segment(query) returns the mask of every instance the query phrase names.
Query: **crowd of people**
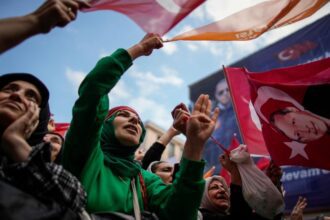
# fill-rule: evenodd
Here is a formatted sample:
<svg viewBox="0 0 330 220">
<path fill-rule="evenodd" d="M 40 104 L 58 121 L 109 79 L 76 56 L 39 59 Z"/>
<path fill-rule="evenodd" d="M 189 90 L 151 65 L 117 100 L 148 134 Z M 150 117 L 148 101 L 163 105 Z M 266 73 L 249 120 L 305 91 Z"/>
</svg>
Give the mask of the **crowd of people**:
<svg viewBox="0 0 330 220">
<path fill-rule="evenodd" d="M 283 213 L 277 213 L 271 218 L 266 218 L 251 208 L 243 194 L 242 179 L 236 163 L 226 154 L 219 156 L 219 162 L 231 175 L 230 187 L 221 176 L 214 175 L 203 179 L 205 162 L 202 158 L 204 146 L 214 130 L 220 112 L 219 108 L 212 109 L 212 104 L 208 95 L 200 94 L 190 113 L 185 105 L 181 104 L 172 111 L 173 125 L 149 149 L 145 155 L 140 156 L 139 161 L 135 160 L 135 153 L 143 141 L 146 133 L 142 120 L 136 110 L 128 106 L 109 107 L 109 99 L 108 95 L 136 58 L 152 55 L 154 49 L 160 49 L 163 45 L 162 39 L 157 34 L 147 34 L 142 40 L 128 49 L 119 49 L 111 55 L 101 59 L 85 78 L 78 89 L 79 96 L 73 107 L 72 121 L 65 138 L 50 128 L 49 92 L 45 84 L 31 73 L 9 73 L 0 75 L 0 131 L 1 135 L 0 154 L 0 219 L 188 219 L 284 219 Z M 0 52 L 2 53 L 36 34 L 47 33 L 56 27 L 63 27 L 75 19 L 79 10 L 90 6 L 85 1 L 75 0 L 48 0 L 34 12 L 25 16 L 0 20 Z M 180 163 L 173 165 L 160 159 L 167 144 L 178 134 L 184 134 L 186 139 Z M 307 203 L 306 198 L 299 198 L 291 214 L 290 220 L 301 220 Z M 271 178 L 274 172 L 270 171 L 267 175 Z M 274 183 L 280 179 L 275 177 Z"/>
</svg>

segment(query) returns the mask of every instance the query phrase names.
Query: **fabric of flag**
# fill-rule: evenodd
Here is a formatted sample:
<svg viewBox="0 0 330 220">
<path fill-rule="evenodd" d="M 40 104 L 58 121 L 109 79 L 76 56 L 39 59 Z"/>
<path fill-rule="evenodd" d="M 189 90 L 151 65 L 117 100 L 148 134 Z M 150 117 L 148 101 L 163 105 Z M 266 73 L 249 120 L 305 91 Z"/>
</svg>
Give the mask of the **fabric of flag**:
<svg viewBox="0 0 330 220">
<path fill-rule="evenodd" d="M 253 107 L 251 100 L 249 83 L 246 75 L 241 68 L 225 68 L 224 70 L 227 81 L 232 99 L 240 131 L 244 144 L 246 144 L 249 152 L 252 156 L 268 156 L 269 154 L 261 132 L 261 125 L 258 117 Z"/>
<path fill-rule="evenodd" d="M 252 73 L 243 68 L 232 71 L 230 68 L 226 68 L 227 76 L 235 75 L 239 71 L 244 74 L 248 81 L 250 86 L 250 95 L 253 106 L 261 122 L 261 128 L 264 140 L 271 156 L 274 162 L 278 165 L 296 165 L 300 166 L 321 168 L 330 170 L 330 165 L 329 161 L 330 155 L 330 106 L 328 102 L 330 95 L 330 57 L 322 60 L 298 66 L 273 70 L 261 73 Z M 251 131 L 244 130 L 242 134 L 246 133 Z"/>
<path fill-rule="evenodd" d="M 221 20 L 199 28 L 194 29 L 174 37 L 167 41 L 188 40 L 202 40 L 225 41 L 241 41 L 255 39 L 266 31 L 290 24 L 306 18 L 314 13 L 326 4 L 329 0 L 310 0 L 306 1 L 296 0 L 272 0 L 270 1 L 266 1 L 256 5 L 233 14 Z M 222 11 L 219 8 L 219 13 Z"/>
<path fill-rule="evenodd" d="M 197 7 L 206 0 L 90 0 L 89 2 L 92 7 L 85 10 L 85 11 L 106 10 L 113 10 L 118 12 L 124 14 L 129 17 L 142 28 L 145 32 L 158 34 L 162 36 L 166 33 Z"/>
</svg>

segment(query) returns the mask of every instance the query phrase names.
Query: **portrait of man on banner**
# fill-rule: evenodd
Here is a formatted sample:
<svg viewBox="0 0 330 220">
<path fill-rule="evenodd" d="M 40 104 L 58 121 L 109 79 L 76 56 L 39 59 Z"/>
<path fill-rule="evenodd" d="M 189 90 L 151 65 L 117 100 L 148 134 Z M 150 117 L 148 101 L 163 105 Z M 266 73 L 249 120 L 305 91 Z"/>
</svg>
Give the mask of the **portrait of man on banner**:
<svg viewBox="0 0 330 220">
<path fill-rule="evenodd" d="M 216 85 L 214 89 L 214 99 L 213 104 L 214 102 L 213 110 L 216 106 L 220 109 L 220 113 L 216 124 L 215 129 L 212 135 L 215 139 L 225 147 L 228 148 L 230 144 L 233 137 L 236 137 L 240 143 L 242 143 L 239 131 L 233 106 L 232 104 L 231 95 L 225 78 L 222 78 Z M 203 157 L 206 161 L 207 165 L 206 166 L 206 171 L 213 166 L 217 167 L 216 168 L 215 173 L 219 173 L 220 171 L 219 155 L 224 152 L 210 139 L 209 139 L 204 150 Z"/>
<path fill-rule="evenodd" d="M 257 96 L 254 105 L 258 114 L 264 121 L 269 123 L 287 137 L 294 141 L 306 143 L 320 139 L 330 134 L 329 132 L 330 120 L 329 113 L 326 115 L 318 115 L 304 108 L 303 103 L 299 103 L 283 91 L 273 87 L 263 86 L 258 89 Z M 274 109 L 267 109 L 266 103 L 271 102 L 271 98 L 273 101 Z M 261 108 L 265 109 L 265 113 L 261 112 Z M 326 87 L 330 89 L 330 85 Z M 268 113 L 267 117 L 264 115 Z M 320 103 L 326 103 L 325 101 Z"/>
<path fill-rule="evenodd" d="M 330 155 L 329 145 L 330 141 L 330 112 L 327 101 L 322 98 L 330 96 L 330 84 L 326 84 L 301 86 L 265 85 L 255 86 L 252 93 L 252 98 L 254 107 L 262 123 L 262 132 L 269 151 L 274 160 L 281 161 L 282 164 L 300 164 L 303 166 L 312 166 L 330 169 L 329 163 L 324 163 Z"/>
</svg>

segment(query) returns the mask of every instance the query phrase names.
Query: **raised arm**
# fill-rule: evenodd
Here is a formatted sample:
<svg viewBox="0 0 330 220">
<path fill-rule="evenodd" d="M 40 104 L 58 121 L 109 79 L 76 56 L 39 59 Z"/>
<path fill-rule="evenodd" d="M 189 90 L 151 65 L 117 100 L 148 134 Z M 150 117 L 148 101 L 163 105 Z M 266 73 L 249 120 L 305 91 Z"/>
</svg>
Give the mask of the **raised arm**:
<svg viewBox="0 0 330 220">
<path fill-rule="evenodd" d="M 200 204 L 204 189 L 205 182 L 203 178 L 203 171 L 205 163 L 201 160 L 203 148 L 206 141 L 210 136 L 214 128 L 217 117 L 219 113 L 219 109 L 216 109 L 213 115 L 211 115 L 211 102 L 209 99 L 208 95 L 201 95 L 196 102 L 192 113 L 186 123 L 186 135 L 187 139 L 185 144 L 185 148 L 183 154 L 180 164 L 180 168 L 172 185 L 168 186 L 161 192 L 158 188 L 157 193 L 152 194 L 153 190 L 148 191 L 152 202 L 151 206 L 157 207 L 157 203 L 160 207 L 159 214 L 161 219 L 173 219 L 173 216 L 178 219 L 197 219 L 197 212 Z M 155 184 L 151 184 L 150 188 L 156 188 Z"/>
<path fill-rule="evenodd" d="M 89 4 L 83 1 L 75 0 L 46 0 L 44 4 L 39 7 L 36 11 L 30 14 L 24 16 L 2 19 L 0 21 L 0 54 L 7 50 L 17 45 L 26 39 L 34 35 L 42 33 L 47 33 L 55 27 L 63 27 L 67 25 L 71 21 L 75 20 L 78 10 L 85 7 L 89 7 Z"/>
<path fill-rule="evenodd" d="M 71 122 L 70 128 L 66 136 L 63 159 L 64 166 L 75 175 L 79 177 L 81 172 L 94 150 L 101 152 L 100 145 L 100 136 L 103 122 L 109 109 L 109 105 L 108 94 L 119 80 L 121 76 L 132 64 L 132 60 L 144 55 L 150 55 L 153 49 L 162 47 L 162 43 L 158 36 L 153 34 L 147 34 L 139 43 L 127 50 L 119 49 L 110 56 L 101 59 L 83 81 L 79 88 L 79 97 L 73 108 L 73 118 Z"/>
<path fill-rule="evenodd" d="M 211 135 L 214 129 L 217 118 L 219 114 L 219 110 L 220 109 L 216 108 L 212 116 L 210 116 L 211 112 L 211 102 L 208 95 L 201 95 L 196 102 L 194 108 L 190 117 L 187 123 L 187 127 L 186 134 L 187 139 L 185 144 L 183 153 L 183 157 L 189 160 L 198 161 L 202 160 L 202 152 L 204 148 L 204 144 Z"/>
<path fill-rule="evenodd" d="M 304 210 L 307 205 L 307 199 L 302 197 L 299 197 L 295 206 L 292 211 L 290 215 L 290 220 L 303 220 L 303 212 Z"/>
<path fill-rule="evenodd" d="M 175 136 L 180 134 L 180 131 L 179 131 L 174 127 L 177 122 L 179 119 L 178 118 L 174 118 L 173 123 L 163 135 L 150 147 L 144 156 L 142 160 L 142 167 L 145 169 L 147 169 L 150 163 L 152 163 L 154 161 L 159 161 L 166 147 Z"/>
</svg>

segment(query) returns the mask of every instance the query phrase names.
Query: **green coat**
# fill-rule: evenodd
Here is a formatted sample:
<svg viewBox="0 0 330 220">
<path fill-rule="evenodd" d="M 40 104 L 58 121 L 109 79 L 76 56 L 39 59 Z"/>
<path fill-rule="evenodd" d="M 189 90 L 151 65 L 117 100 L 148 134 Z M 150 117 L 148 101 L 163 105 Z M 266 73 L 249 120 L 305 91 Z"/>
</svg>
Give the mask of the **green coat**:
<svg viewBox="0 0 330 220">
<path fill-rule="evenodd" d="M 130 179 L 126 177 L 121 177 L 114 174 L 111 168 L 105 165 L 104 160 L 105 156 L 100 146 L 100 138 L 103 122 L 108 112 L 109 106 L 108 94 L 118 81 L 123 73 L 133 64 L 130 56 L 125 49 L 119 49 L 110 56 L 101 59 L 93 70 L 86 76 L 79 89 L 79 97 L 73 108 L 73 118 L 71 122 L 70 128 L 66 136 L 63 159 L 64 167 L 78 177 L 82 183 L 88 195 L 87 210 L 92 213 L 97 212 L 116 211 L 133 215 L 133 196 L 130 186 Z M 147 190 L 149 211 L 155 212 L 161 219 L 197 219 L 197 212 L 202 196 L 205 182 L 203 176 L 204 161 L 192 161 L 182 158 L 180 168 L 173 185 L 165 185 L 159 177 L 140 168 Z M 136 183 L 140 207 L 143 211 L 143 201 L 140 189 L 140 184 L 137 176 Z"/>
</svg>

